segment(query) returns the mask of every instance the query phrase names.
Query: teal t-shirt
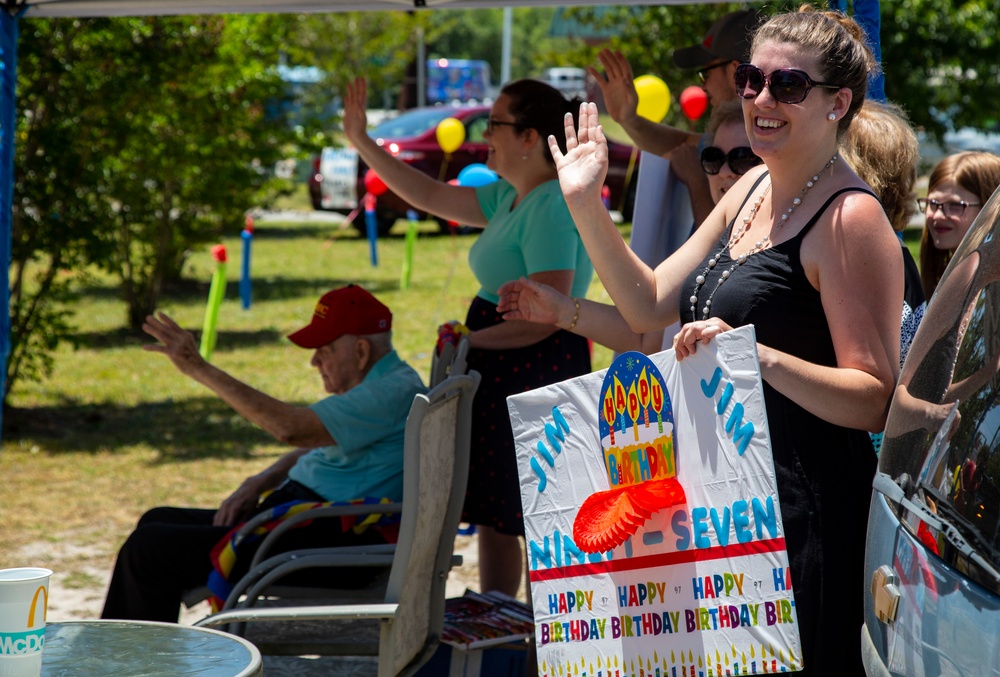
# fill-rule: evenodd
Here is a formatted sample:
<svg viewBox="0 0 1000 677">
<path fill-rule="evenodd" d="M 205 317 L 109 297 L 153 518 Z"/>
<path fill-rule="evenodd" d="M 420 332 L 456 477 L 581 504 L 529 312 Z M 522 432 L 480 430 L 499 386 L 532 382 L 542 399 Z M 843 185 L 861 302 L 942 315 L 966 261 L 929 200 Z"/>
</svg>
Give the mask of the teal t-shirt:
<svg viewBox="0 0 1000 677">
<path fill-rule="evenodd" d="M 593 268 L 562 194 L 557 180 L 549 181 L 535 188 L 512 210 L 516 192 L 510 183 L 502 179 L 476 189 L 480 206 L 489 223 L 470 249 L 469 258 L 470 266 L 481 286 L 477 295 L 493 303 L 500 301 L 497 291 L 502 284 L 534 273 L 557 270 L 575 270 L 571 295 L 581 297 L 586 296 L 593 273 Z"/>
<path fill-rule="evenodd" d="M 335 445 L 317 448 L 300 457 L 289 473 L 290 478 L 306 486 L 331 501 L 345 501 L 367 497 L 401 500 L 403 492 L 403 456 L 405 424 L 415 394 L 427 392 L 419 375 L 392 350 L 375 364 L 361 383 L 342 395 L 331 395 L 309 407 L 318 416 L 335 441 Z"/>
</svg>

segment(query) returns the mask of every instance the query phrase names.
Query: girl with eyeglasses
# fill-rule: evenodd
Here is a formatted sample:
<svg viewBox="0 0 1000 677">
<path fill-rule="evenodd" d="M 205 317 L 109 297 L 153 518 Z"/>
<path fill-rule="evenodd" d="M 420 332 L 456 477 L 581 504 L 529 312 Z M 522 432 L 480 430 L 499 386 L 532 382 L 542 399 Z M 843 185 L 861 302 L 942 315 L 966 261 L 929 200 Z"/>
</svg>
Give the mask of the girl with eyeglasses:
<svg viewBox="0 0 1000 677">
<path fill-rule="evenodd" d="M 557 136 L 565 149 L 564 116 L 577 109 L 580 103 L 568 101 L 557 89 L 537 80 L 519 80 L 505 84 L 491 109 L 485 138 L 490 146 L 487 165 L 502 177 L 498 181 L 478 188 L 455 186 L 437 180 L 393 157 L 367 135 L 366 83 L 360 77 L 348 86 L 343 119 L 345 135 L 388 187 L 419 210 L 483 230 L 469 251 L 469 262 L 480 286 L 467 312 L 465 324 L 471 331 L 468 367 L 482 373 L 482 381 L 473 402 L 472 455 L 462 520 L 477 526 L 481 592 L 496 590 L 515 597 L 527 566 L 521 543 L 524 531 L 513 437 L 505 397 L 591 372 L 588 341 L 556 327 L 528 322 L 505 323 L 496 311 L 497 290 L 505 281 L 523 276 L 550 285 L 563 293 L 584 296 L 594 272 L 562 195 L 548 141 Z"/>
<path fill-rule="evenodd" d="M 955 250 L 966 234 L 982 207 L 1000 184 L 1000 157 L 988 152 L 966 151 L 945 157 L 933 168 L 929 177 L 927 197 L 918 200 L 918 207 L 924 213 L 926 221 L 921 241 L 920 254 L 921 277 L 926 298 L 931 298 Z"/>
<path fill-rule="evenodd" d="M 601 280 L 622 315 L 635 331 L 656 330 L 680 319 L 682 325 L 672 344 L 680 361 L 734 326 L 754 325 L 780 507 L 795 604 L 793 613 L 801 640 L 803 674 L 863 674 L 859 640 L 863 617 L 863 569 L 868 506 L 876 461 L 868 431 L 882 430 L 898 372 L 899 313 L 904 295 L 900 246 L 876 197 L 838 154 L 838 141 L 864 101 L 869 75 L 878 68 L 857 24 L 840 13 L 817 11 L 806 5 L 800 11 L 773 16 L 753 36 L 750 62 L 737 68 L 735 80 L 751 148 L 765 163 L 749 170 L 722 198 L 711 215 L 675 253 L 653 271 L 632 253 L 600 206 L 600 187 L 607 168 L 605 140 L 594 104 L 581 106 L 579 128 L 566 121 L 568 153 L 553 152 L 568 205 Z M 513 282 L 502 289 L 501 305 L 509 319 L 533 318 L 533 289 Z M 556 318 L 558 326 L 574 325 L 585 333 L 607 316 L 589 305 L 573 316 Z"/>
</svg>

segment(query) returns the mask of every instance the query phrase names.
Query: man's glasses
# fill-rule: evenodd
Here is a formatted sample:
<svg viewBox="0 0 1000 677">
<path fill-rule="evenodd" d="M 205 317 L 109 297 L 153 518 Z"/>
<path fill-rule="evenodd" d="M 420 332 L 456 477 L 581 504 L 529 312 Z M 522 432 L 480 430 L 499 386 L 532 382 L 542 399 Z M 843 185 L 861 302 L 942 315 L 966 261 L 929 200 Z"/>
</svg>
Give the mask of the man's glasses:
<svg viewBox="0 0 1000 677">
<path fill-rule="evenodd" d="M 933 215 L 939 208 L 947 218 L 959 218 L 963 216 L 967 207 L 975 207 L 982 206 L 981 203 L 968 203 L 964 201 L 950 202 L 941 202 L 934 199 L 918 198 L 917 203 L 920 210 L 925 212 L 925 215 Z"/>
<path fill-rule="evenodd" d="M 494 127 L 506 126 L 517 127 L 519 123 L 499 120 L 489 117 L 487 125 L 487 130 L 490 134 L 494 133 Z"/>
<path fill-rule="evenodd" d="M 840 85 L 813 81 L 806 72 L 796 69 L 778 69 L 767 75 L 760 69 L 747 62 L 738 66 L 735 72 L 735 83 L 737 95 L 745 99 L 754 98 L 760 94 L 766 85 L 772 97 L 779 102 L 787 104 L 794 104 L 802 102 L 812 88 L 817 87 L 831 89 L 840 89 Z"/>
<path fill-rule="evenodd" d="M 724 165 L 728 164 L 730 168 L 735 174 L 742 175 L 753 167 L 762 163 L 762 159 L 756 155 L 749 146 L 741 146 L 733 148 L 727 153 L 715 146 L 708 146 L 702 150 L 700 159 L 703 169 L 707 174 L 714 175 L 718 174 Z"/>
<path fill-rule="evenodd" d="M 702 83 L 705 83 L 707 79 L 707 73 L 715 69 L 723 67 L 729 64 L 731 61 L 724 61 L 719 63 L 718 63 L 707 66 L 697 71 L 697 75 Z"/>
</svg>

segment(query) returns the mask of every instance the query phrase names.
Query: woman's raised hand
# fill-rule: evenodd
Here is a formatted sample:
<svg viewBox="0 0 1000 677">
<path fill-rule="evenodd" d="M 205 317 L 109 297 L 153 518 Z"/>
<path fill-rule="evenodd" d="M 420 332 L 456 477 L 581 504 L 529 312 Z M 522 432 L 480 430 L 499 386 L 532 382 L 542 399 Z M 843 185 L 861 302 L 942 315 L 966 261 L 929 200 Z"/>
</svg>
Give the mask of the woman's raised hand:
<svg viewBox="0 0 1000 677">
<path fill-rule="evenodd" d="M 366 112 L 367 98 L 367 87 L 365 79 L 360 76 L 347 84 L 342 121 L 342 126 L 345 136 L 357 146 L 357 140 L 367 133 L 367 116 Z"/>
<path fill-rule="evenodd" d="M 541 324 L 558 324 L 561 317 L 565 316 L 568 325 L 574 313 L 574 304 L 571 298 L 544 284 L 538 283 L 522 276 L 520 279 L 507 282 L 500 287 L 498 291 L 500 298 L 496 308 L 505 320 L 523 320 Z"/>
<path fill-rule="evenodd" d="M 632 121 L 637 115 L 638 94 L 634 84 L 634 76 L 630 64 L 621 52 L 604 49 L 597 55 L 604 68 L 604 74 L 591 67 L 587 68 L 600 87 L 608 112 L 615 121 L 620 123 Z"/>
<path fill-rule="evenodd" d="M 607 142 L 600 124 L 597 108 L 594 103 L 581 103 L 579 115 L 579 131 L 574 129 L 571 114 L 567 113 L 565 117 L 565 131 L 567 150 L 565 154 L 561 152 L 555 137 L 550 136 L 548 140 L 550 150 L 555 161 L 561 188 L 565 198 L 569 201 L 589 195 L 599 197 L 608 168 L 608 151 Z"/>
</svg>

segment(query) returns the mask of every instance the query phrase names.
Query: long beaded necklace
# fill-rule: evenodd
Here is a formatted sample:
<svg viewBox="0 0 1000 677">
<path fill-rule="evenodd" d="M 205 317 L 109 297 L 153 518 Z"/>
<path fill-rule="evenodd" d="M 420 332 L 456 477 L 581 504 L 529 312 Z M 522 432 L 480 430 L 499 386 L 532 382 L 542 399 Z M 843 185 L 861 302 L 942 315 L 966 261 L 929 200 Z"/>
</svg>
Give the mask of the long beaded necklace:
<svg viewBox="0 0 1000 677">
<path fill-rule="evenodd" d="M 730 251 L 742 238 L 749 229 L 771 187 L 770 182 L 753 205 L 750 211 L 728 241 L 726 247 L 708 260 L 705 268 L 695 279 L 695 287 L 690 298 L 692 319 L 696 317 L 696 313 L 700 291 L 706 281 L 708 273 L 717 265 L 723 251 Z M 737 256 L 730 267 L 722 272 L 715 286 L 711 291 L 702 308 L 702 320 L 709 319 L 712 301 L 716 292 L 738 267 L 744 264 L 749 257 L 767 248 L 770 238 L 769 234 L 756 242 L 750 250 Z M 808 181 L 776 225 L 779 230 L 788 220 L 809 190 L 818 182 L 821 175 L 834 164 L 839 156 L 835 153 L 822 169 Z"/>
</svg>

